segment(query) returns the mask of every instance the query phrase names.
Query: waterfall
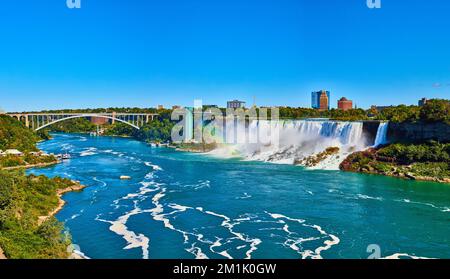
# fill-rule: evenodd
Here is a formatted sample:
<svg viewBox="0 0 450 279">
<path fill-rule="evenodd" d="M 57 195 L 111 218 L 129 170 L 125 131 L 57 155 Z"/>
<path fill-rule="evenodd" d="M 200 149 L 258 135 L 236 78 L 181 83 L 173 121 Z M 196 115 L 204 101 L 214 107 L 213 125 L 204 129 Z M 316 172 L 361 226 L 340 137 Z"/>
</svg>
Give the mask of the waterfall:
<svg viewBox="0 0 450 279">
<path fill-rule="evenodd" d="M 277 121 L 258 121 L 254 120 L 246 127 L 242 123 L 231 132 L 231 126 L 227 125 L 223 134 L 228 143 L 217 148 L 210 153 L 211 155 L 231 157 L 237 156 L 248 160 L 263 161 L 277 163 L 303 165 L 317 169 L 338 169 L 341 162 L 350 154 L 367 148 L 366 141 L 363 135 L 363 122 L 348 122 L 321 120 L 295 120 L 285 121 L 281 120 Z M 329 148 L 335 149 L 332 155 L 325 152 Z M 245 142 L 245 139 L 254 139 L 254 141 Z M 238 141 L 235 143 L 229 143 L 233 139 Z"/>
<path fill-rule="evenodd" d="M 389 124 L 389 122 L 380 122 L 380 124 L 378 128 L 377 133 L 374 144 L 374 147 L 376 147 L 387 143 L 387 135 Z"/>
</svg>

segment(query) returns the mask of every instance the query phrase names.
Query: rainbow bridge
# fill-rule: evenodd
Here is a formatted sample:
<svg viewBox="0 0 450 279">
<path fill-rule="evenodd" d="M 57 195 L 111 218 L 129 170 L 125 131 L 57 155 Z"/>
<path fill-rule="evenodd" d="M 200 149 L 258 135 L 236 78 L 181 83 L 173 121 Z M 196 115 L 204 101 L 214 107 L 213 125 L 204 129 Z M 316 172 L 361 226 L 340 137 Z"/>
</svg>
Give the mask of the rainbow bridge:
<svg viewBox="0 0 450 279">
<path fill-rule="evenodd" d="M 117 121 L 131 126 L 138 129 L 151 120 L 158 116 L 158 114 L 150 113 L 120 113 L 112 112 L 110 113 L 8 113 L 6 114 L 24 123 L 27 127 L 32 129 L 38 131 L 56 123 L 71 119 L 80 118 L 101 118 L 110 119 L 113 125 Z"/>
</svg>

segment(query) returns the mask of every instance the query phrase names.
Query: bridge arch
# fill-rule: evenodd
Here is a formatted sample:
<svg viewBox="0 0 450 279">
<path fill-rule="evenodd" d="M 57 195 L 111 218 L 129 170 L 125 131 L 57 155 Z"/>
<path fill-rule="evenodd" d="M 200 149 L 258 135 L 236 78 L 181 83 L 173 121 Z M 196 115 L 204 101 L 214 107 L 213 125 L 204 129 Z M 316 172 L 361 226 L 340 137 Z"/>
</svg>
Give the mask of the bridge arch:
<svg viewBox="0 0 450 279">
<path fill-rule="evenodd" d="M 53 121 L 35 129 L 35 131 L 38 131 L 42 129 L 57 123 L 68 120 L 77 118 L 81 118 L 94 117 L 110 119 L 116 121 L 126 124 L 138 130 L 140 130 L 141 129 L 137 126 L 124 120 L 117 118 L 105 115 L 98 114 L 100 115 L 94 114 L 84 114 L 82 115 L 76 115 L 70 116 Z"/>
</svg>

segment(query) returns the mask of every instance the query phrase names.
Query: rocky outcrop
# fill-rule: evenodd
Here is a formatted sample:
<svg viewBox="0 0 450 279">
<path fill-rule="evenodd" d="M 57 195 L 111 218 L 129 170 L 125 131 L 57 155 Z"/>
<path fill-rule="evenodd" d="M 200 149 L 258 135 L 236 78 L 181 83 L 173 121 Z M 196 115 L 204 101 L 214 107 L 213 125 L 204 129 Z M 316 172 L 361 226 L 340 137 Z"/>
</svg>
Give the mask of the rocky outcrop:
<svg viewBox="0 0 450 279">
<path fill-rule="evenodd" d="M 339 147 L 329 147 L 324 151 L 320 153 L 301 159 L 297 159 L 293 161 L 295 165 L 300 165 L 308 167 L 312 167 L 316 166 L 321 162 L 333 155 L 335 155 L 339 153 L 340 149 Z"/>
<path fill-rule="evenodd" d="M 450 142 L 450 125 L 442 122 L 434 123 L 425 123 L 421 122 L 415 123 L 394 123 L 390 122 L 389 125 L 387 137 L 389 142 L 409 142 L 414 143 L 423 142 L 431 140 L 435 140 L 441 142 Z"/>
</svg>

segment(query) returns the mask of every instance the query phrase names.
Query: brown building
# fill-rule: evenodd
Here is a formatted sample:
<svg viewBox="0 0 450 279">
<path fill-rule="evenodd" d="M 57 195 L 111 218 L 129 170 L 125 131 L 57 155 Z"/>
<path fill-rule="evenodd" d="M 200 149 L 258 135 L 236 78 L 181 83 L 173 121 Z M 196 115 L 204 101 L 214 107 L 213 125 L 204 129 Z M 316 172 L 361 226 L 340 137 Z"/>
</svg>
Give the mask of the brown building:
<svg viewBox="0 0 450 279">
<path fill-rule="evenodd" d="M 343 97 L 339 100 L 338 101 L 338 109 L 345 111 L 349 110 L 353 108 L 353 102 L 344 97 Z"/>
<path fill-rule="evenodd" d="M 108 123 L 109 123 L 109 119 L 101 117 L 91 117 L 91 123 L 98 125 L 104 125 Z"/>
<path fill-rule="evenodd" d="M 329 108 L 329 99 L 326 91 L 322 91 L 319 98 L 319 110 L 328 110 Z"/>
</svg>

